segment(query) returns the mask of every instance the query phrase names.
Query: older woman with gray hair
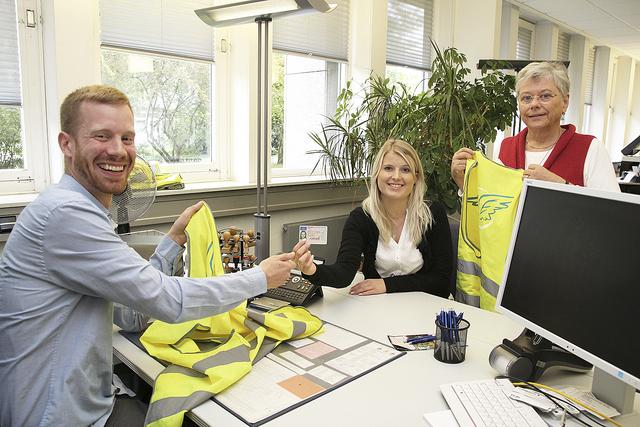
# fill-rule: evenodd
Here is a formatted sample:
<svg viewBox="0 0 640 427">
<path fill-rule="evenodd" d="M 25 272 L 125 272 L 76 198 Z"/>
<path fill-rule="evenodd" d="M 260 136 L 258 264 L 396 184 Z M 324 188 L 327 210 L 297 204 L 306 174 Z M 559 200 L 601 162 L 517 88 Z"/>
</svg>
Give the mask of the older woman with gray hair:
<svg viewBox="0 0 640 427">
<path fill-rule="evenodd" d="M 507 138 L 501 144 L 497 161 L 512 168 L 523 169 L 525 178 L 576 185 L 613 191 L 620 191 L 610 158 L 603 144 L 592 136 L 577 133 L 575 126 L 571 124 L 561 125 L 561 121 L 568 107 L 570 83 L 566 67 L 562 63 L 544 62 L 534 62 L 523 68 L 516 76 L 516 91 L 520 116 L 527 127 L 515 136 Z M 462 148 L 454 154 L 451 164 L 452 176 L 458 187 L 462 188 L 466 163 L 474 154 L 470 148 Z"/>
</svg>

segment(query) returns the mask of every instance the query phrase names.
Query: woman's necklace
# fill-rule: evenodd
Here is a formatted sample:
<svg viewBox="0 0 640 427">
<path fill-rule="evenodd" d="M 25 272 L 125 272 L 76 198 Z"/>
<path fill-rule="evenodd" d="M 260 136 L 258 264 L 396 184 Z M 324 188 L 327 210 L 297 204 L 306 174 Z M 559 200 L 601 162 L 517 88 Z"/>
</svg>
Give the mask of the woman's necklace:
<svg viewBox="0 0 640 427">
<path fill-rule="evenodd" d="M 565 129 L 561 127 L 561 130 L 559 134 L 552 143 L 545 146 L 539 147 L 538 147 L 531 145 L 528 139 L 530 135 L 527 135 L 525 142 L 525 149 L 529 150 L 530 151 L 544 151 L 548 149 L 552 149 L 557 143 L 565 131 Z"/>
<path fill-rule="evenodd" d="M 534 147 L 529 144 L 529 141 L 525 141 L 525 150 L 532 152 L 542 152 L 546 150 L 546 152 L 541 160 L 536 164 L 543 165 L 558 142 L 560 138 L 564 132 L 564 128 L 562 130 L 554 142 L 548 145 L 541 147 Z"/>
<path fill-rule="evenodd" d="M 543 157 L 537 164 L 542 166 L 545 162 L 548 157 L 553 150 L 553 147 L 556 145 L 554 144 L 550 146 L 549 146 L 548 150 Z"/>
<path fill-rule="evenodd" d="M 549 145 L 542 147 L 534 147 L 528 144 L 530 143 L 526 142 L 526 149 L 529 151 L 538 152 L 545 151 L 545 150 L 553 148 L 557 143 L 557 139 L 555 142 Z"/>
</svg>

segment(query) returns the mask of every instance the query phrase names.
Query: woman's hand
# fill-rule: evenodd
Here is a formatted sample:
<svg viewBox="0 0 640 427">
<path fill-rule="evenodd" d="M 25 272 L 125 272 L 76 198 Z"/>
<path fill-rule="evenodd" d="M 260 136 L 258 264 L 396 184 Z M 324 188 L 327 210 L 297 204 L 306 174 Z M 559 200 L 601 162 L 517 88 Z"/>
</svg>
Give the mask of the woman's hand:
<svg viewBox="0 0 640 427">
<path fill-rule="evenodd" d="M 296 268 L 304 274 L 309 275 L 315 274 L 316 270 L 316 265 L 313 261 L 314 257 L 310 250 L 310 245 L 305 239 L 301 240 L 294 246 L 293 251 L 295 255 L 294 260 L 296 264 Z"/>
<path fill-rule="evenodd" d="M 469 148 L 463 147 L 455 153 L 452 158 L 451 165 L 451 173 L 452 177 L 459 188 L 463 189 L 465 169 L 467 160 L 472 159 L 474 155 L 474 151 Z"/>
<path fill-rule="evenodd" d="M 567 181 L 565 179 L 559 176 L 540 165 L 534 164 L 530 164 L 524 172 L 524 178 L 534 179 L 539 180 L 551 182 L 561 183 L 565 183 Z"/>
<path fill-rule="evenodd" d="M 383 279 L 366 279 L 352 286 L 349 292 L 352 295 L 357 295 L 362 296 L 379 294 L 386 293 L 386 286 Z"/>
</svg>

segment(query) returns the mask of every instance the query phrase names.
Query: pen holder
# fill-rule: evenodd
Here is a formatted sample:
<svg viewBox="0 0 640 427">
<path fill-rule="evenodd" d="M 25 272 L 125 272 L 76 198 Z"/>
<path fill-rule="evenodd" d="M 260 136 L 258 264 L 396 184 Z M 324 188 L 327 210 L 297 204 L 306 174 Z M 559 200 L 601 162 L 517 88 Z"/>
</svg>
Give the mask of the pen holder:
<svg viewBox="0 0 640 427">
<path fill-rule="evenodd" d="M 457 328 L 452 328 L 442 325 L 436 319 L 436 336 L 434 352 L 434 357 L 441 362 L 453 364 L 465 361 L 467 334 L 470 324 L 466 319 L 461 319 Z"/>
</svg>

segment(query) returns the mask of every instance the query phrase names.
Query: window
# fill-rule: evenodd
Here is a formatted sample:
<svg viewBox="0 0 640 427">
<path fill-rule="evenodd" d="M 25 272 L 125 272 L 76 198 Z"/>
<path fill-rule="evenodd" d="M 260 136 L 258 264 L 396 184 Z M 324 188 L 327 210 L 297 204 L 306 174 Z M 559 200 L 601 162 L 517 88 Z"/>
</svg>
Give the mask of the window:
<svg viewBox="0 0 640 427">
<path fill-rule="evenodd" d="M 180 172 L 187 181 L 209 181 L 221 178 L 214 136 L 213 108 L 214 92 L 213 29 L 199 20 L 192 10 L 209 6 L 209 2 L 202 0 L 158 0 L 149 5 L 133 0 L 101 1 L 102 43 L 102 82 L 117 87 L 129 96 L 134 112 L 138 153 L 147 160 L 160 162 L 160 171 Z"/>
<path fill-rule="evenodd" d="M 104 83 L 117 87 L 129 96 L 134 111 L 138 154 L 148 161 L 157 161 L 163 164 L 172 164 L 175 171 L 182 164 L 187 167 L 195 163 L 212 163 L 211 142 L 211 100 L 212 64 L 207 62 L 181 59 L 114 49 L 102 48 L 102 78 Z"/>
<path fill-rule="evenodd" d="M 17 17 L 13 0 L 0 0 L 0 40 L 4 40 L 0 47 L 0 169 L 22 169 L 24 165 L 23 143 L 21 122 L 22 116 L 20 85 L 20 74 L 18 44 Z"/>
<path fill-rule="evenodd" d="M 592 46 L 589 50 L 584 66 L 585 74 L 584 78 L 586 82 L 584 106 L 584 115 L 582 128 L 582 132 L 587 133 L 589 132 L 590 124 L 590 116 L 592 103 L 595 68 L 595 57 L 596 47 Z"/>
<path fill-rule="evenodd" d="M 0 0 L 0 178 L 2 194 L 39 191 L 44 188 L 48 180 L 45 117 L 43 105 L 42 82 L 43 75 L 42 66 L 41 34 L 38 3 L 34 0 Z"/>
<path fill-rule="evenodd" d="M 345 66 L 339 62 L 292 54 L 273 52 L 272 89 L 272 168 L 289 171 L 285 175 L 298 175 L 307 173 L 313 169 L 318 159 L 317 155 L 306 153 L 317 148 L 308 136 L 309 132 L 321 130 L 321 124 L 325 122 L 327 117 L 335 114 L 337 97 L 345 79 Z M 276 176 L 285 174 L 274 172 Z"/>
<path fill-rule="evenodd" d="M 326 118 L 335 115 L 338 95 L 345 82 L 347 53 L 349 4 L 348 0 L 339 0 L 337 9 L 329 14 L 312 14 L 288 17 L 276 20 L 273 24 L 272 96 L 272 135 L 272 177 L 309 175 L 319 158 L 309 152 L 318 148 L 308 135 L 311 131 L 319 131 Z"/>
<path fill-rule="evenodd" d="M 433 10 L 433 0 L 389 0 L 387 6 L 387 60 L 386 75 L 392 83 L 402 82 L 410 89 L 420 92 L 427 89 L 428 71 L 431 67 L 431 44 L 430 39 L 432 32 Z"/>
<path fill-rule="evenodd" d="M 560 32 L 558 36 L 557 53 L 557 59 L 560 61 L 568 61 L 569 59 L 570 47 L 570 43 L 571 37 L 568 33 Z"/>
<path fill-rule="evenodd" d="M 425 70 L 413 68 L 406 66 L 400 66 L 387 64 L 385 72 L 386 72 L 386 76 L 392 84 L 403 83 L 408 89 L 413 90 L 414 93 L 425 92 L 428 88 L 428 80 L 430 76 L 429 72 Z"/>
<path fill-rule="evenodd" d="M 516 60 L 528 60 L 532 59 L 534 35 L 535 25 L 521 19 L 520 18 L 518 28 L 518 36 L 516 44 Z"/>
</svg>

